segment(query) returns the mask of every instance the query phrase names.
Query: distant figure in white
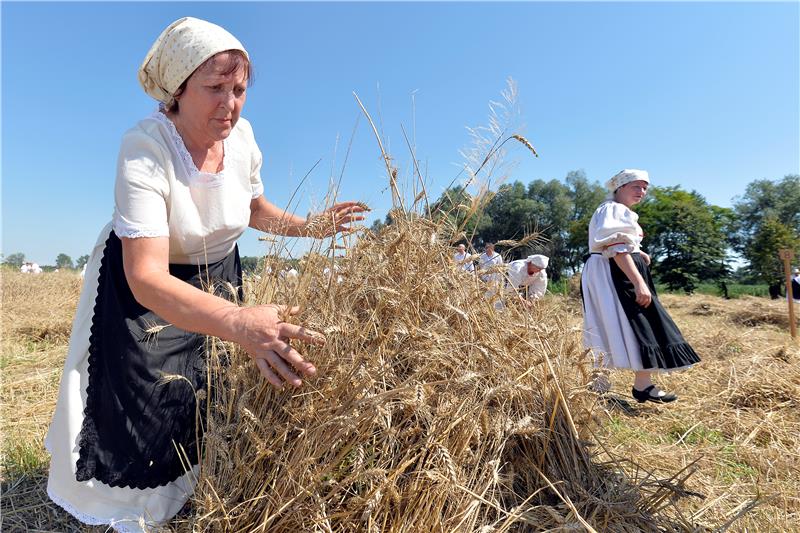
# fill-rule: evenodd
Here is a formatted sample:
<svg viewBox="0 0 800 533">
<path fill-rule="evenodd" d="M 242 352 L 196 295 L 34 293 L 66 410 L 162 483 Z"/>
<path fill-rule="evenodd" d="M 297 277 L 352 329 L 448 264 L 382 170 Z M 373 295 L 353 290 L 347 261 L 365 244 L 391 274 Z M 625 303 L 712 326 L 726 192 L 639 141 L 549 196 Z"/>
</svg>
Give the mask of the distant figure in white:
<svg viewBox="0 0 800 533">
<path fill-rule="evenodd" d="M 542 254 L 529 255 L 526 259 L 513 261 L 509 264 L 508 273 L 509 289 L 517 293 L 520 300 L 528 306 L 530 306 L 532 301 L 541 298 L 546 292 L 548 280 L 546 270 L 550 259 Z M 519 292 L 520 289 L 525 289 L 526 295 L 524 298 Z"/>
<path fill-rule="evenodd" d="M 480 256 L 478 262 L 479 271 L 483 272 L 480 277 L 481 281 L 488 282 L 499 281 L 503 278 L 498 270 L 504 264 L 502 256 L 496 252 L 494 243 L 487 243 L 485 246 L 485 250 Z"/>
<path fill-rule="evenodd" d="M 337 273 L 336 280 L 337 283 L 343 283 L 343 277 L 339 274 L 340 268 L 338 265 L 334 264 L 333 268 L 333 272 Z M 326 281 L 330 280 L 332 273 L 331 267 L 326 267 L 323 271 L 323 275 Z"/>
<path fill-rule="evenodd" d="M 791 282 L 792 292 L 792 296 L 795 303 L 800 303 L 800 269 L 795 268 L 793 272 L 793 276 Z"/>
<path fill-rule="evenodd" d="M 474 272 L 474 266 L 472 262 L 471 257 L 466 251 L 466 246 L 463 244 L 458 244 L 457 251 L 454 255 L 454 260 L 458 266 L 459 265 L 461 269 L 467 272 Z"/>
<path fill-rule="evenodd" d="M 492 300 L 498 294 L 503 282 L 503 276 L 500 270 L 504 263 L 501 255 L 495 251 L 495 247 L 494 243 L 486 243 L 485 250 L 480 256 L 478 262 L 478 266 L 481 281 L 487 284 L 487 289 L 485 296 L 488 300 Z M 500 311 L 504 308 L 502 300 L 498 297 L 494 303 L 494 307 Z"/>
<path fill-rule="evenodd" d="M 84 264 L 80 272 L 80 278 L 84 280 L 85 276 L 87 265 L 89 263 L 84 263 Z"/>
<path fill-rule="evenodd" d="M 295 268 L 291 267 L 291 268 L 281 271 L 280 276 L 282 278 L 288 280 L 296 280 L 298 277 L 299 273 Z"/>
<path fill-rule="evenodd" d="M 42 270 L 38 264 L 34 262 L 25 262 L 20 268 L 20 273 L 41 274 Z"/>
</svg>

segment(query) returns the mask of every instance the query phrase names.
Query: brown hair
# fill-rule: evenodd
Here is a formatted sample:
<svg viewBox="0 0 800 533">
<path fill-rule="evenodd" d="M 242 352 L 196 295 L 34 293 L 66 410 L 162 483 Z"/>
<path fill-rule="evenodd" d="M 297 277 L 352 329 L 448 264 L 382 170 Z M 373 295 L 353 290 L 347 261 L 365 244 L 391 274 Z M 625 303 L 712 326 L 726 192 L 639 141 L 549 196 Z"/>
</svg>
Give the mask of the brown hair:
<svg viewBox="0 0 800 533">
<path fill-rule="evenodd" d="M 222 53 L 228 53 L 227 59 L 220 73 L 225 76 L 229 75 L 243 68 L 245 72 L 248 87 L 252 86 L 253 78 L 253 70 L 252 65 L 247 56 L 240 50 L 233 49 L 220 52 L 209 58 L 194 70 L 181 84 L 176 90 L 173 96 L 173 103 L 166 107 L 167 112 L 177 113 L 179 110 L 179 104 L 176 98 L 182 94 L 185 89 L 189 79 L 196 73 L 201 70 L 208 68 L 216 57 Z"/>
</svg>

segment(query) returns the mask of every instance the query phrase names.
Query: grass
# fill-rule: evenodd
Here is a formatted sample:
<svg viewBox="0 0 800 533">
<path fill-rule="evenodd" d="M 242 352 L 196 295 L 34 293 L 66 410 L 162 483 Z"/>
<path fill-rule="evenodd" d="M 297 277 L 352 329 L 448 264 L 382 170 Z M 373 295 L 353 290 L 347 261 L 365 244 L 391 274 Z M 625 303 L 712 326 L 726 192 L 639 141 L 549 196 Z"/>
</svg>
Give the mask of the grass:
<svg viewBox="0 0 800 533">
<path fill-rule="evenodd" d="M 756 284 L 756 285 L 736 283 L 728 283 L 727 285 L 729 298 L 734 299 L 740 298 L 746 296 L 769 298 L 768 286 L 765 284 Z M 696 294 L 716 296 L 723 296 L 722 290 L 718 284 L 713 282 L 704 282 L 698 284 L 695 290 Z M 682 294 L 684 291 L 670 291 L 665 285 L 656 283 L 656 288 L 659 294 L 664 294 L 675 293 Z"/>
</svg>

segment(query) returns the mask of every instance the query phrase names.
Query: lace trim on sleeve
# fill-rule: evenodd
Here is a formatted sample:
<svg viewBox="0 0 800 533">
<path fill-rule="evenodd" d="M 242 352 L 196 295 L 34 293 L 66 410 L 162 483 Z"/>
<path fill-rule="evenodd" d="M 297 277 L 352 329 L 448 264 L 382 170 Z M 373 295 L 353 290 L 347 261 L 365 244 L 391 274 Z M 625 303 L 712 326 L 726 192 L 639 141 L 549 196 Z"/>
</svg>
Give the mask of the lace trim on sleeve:
<svg viewBox="0 0 800 533">
<path fill-rule="evenodd" d="M 258 184 L 252 184 L 252 197 L 253 199 L 257 198 L 263 194 L 264 190 L 263 183 L 259 182 Z"/>
<path fill-rule="evenodd" d="M 115 213 L 112 223 L 112 227 L 116 235 L 121 238 L 142 238 L 169 237 L 169 229 L 167 226 L 161 227 L 139 227 L 125 220 L 119 214 Z"/>
</svg>

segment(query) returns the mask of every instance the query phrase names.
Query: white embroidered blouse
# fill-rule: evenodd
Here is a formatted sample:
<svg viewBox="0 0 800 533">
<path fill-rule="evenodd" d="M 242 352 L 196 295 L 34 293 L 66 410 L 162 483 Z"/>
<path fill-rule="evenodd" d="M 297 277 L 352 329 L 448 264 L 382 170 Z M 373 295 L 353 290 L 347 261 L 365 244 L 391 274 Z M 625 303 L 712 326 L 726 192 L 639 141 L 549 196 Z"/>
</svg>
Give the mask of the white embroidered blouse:
<svg viewBox="0 0 800 533">
<path fill-rule="evenodd" d="M 626 253 L 639 252 L 643 236 L 643 232 L 638 223 L 638 215 L 622 203 L 611 201 L 606 201 L 597 208 L 590 222 L 588 236 L 590 253 L 601 253 L 605 258 L 610 258 L 619 253 Z"/>
<path fill-rule="evenodd" d="M 169 237 L 169 263 L 202 264 L 218 261 L 233 251 L 236 241 L 249 225 L 251 200 L 264 193 L 260 174 L 262 155 L 255 141 L 251 125 L 241 117 L 224 143 L 223 170 L 218 173 L 201 172 L 196 167 L 173 123 L 160 111 L 140 122 L 123 136 L 117 166 L 115 190 L 115 208 L 111 226 L 118 237 Z"/>
</svg>

